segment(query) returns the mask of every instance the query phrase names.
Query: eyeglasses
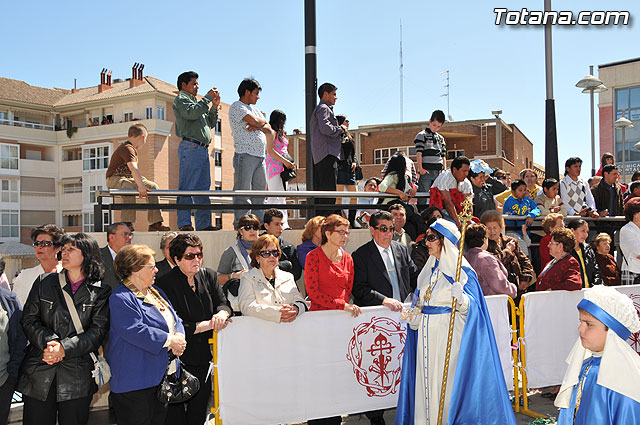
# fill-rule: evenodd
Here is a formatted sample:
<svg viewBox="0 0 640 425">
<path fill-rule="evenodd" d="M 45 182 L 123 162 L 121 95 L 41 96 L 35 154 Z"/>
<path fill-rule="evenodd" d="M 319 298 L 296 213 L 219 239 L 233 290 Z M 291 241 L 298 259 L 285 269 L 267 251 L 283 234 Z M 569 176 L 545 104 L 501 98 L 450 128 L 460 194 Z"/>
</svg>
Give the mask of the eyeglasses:
<svg viewBox="0 0 640 425">
<path fill-rule="evenodd" d="M 260 227 L 261 226 L 253 224 L 255 225 L 249 225 L 241 226 L 240 228 L 245 230 L 246 231 L 254 230 L 256 231 L 260 230 Z"/>
<path fill-rule="evenodd" d="M 350 233 L 350 231 L 342 230 L 334 230 L 334 232 L 340 234 L 342 236 L 348 236 Z"/>
<path fill-rule="evenodd" d="M 426 241 L 430 242 L 434 242 L 441 239 L 442 238 L 438 235 L 434 234 L 427 234 L 425 238 Z"/>
<path fill-rule="evenodd" d="M 497 179 L 501 180 L 506 179 L 506 176 L 504 175 L 500 175 L 502 176 L 496 176 Z"/>
<path fill-rule="evenodd" d="M 155 268 L 156 266 L 156 264 L 154 263 L 152 264 L 146 264 L 141 267 L 148 267 Z"/>
<path fill-rule="evenodd" d="M 201 252 L 197 252 L 199 253 L 192 253 L 184 254 L 182 257 L 182 259 L 188 260 L 190 261 L 196 258 L 201 259 L 203 258 L 203 253 Z"/>
<path fill-rule="evenodd" d="M 46 247 L 50 247 L 54 245 L 52 241 L 35 241 L 33 244 L 34 247 L 39 247 L 37 246 Z"/>
<path fill-rule="evenodd" d="M 259 255 L 263 258 L 268 258 L 271 256 L 275 257 L 276 258 L 280 257 L 281 254 L 279 250 L 275 249 L 277 250 L 270 250 L 272 251 L 266 250 L 261 251 L 257 254 Z"/>
<path fill-rule="evenodd" d="M 380 231 L 384 233 L 389 232 L 393 232 L 394 230 L 393 226 L 389 227 L 384 225 L 379 225 L 381 226 L 371 226 L 375 229 Z"/>
</svg>

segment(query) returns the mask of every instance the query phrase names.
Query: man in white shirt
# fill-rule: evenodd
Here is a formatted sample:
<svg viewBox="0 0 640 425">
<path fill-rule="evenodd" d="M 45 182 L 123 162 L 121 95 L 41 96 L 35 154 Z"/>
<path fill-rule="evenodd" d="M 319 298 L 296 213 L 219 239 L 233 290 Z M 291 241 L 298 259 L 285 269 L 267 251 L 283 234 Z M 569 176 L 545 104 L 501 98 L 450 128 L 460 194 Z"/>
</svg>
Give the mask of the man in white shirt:
<svg viewBox="0 0 640 425">
<path fill-rule="evenodd" d="M 566 205 L 568 215 L 589 216 L 596 218 L 600 216 L 596 210 L 596 204 L 588 184 L 585 180 L 580 177 L 582 161 L 579 157 L 569 157 L 565 163 L 565 176 L 560 182 L 560 194 L 562 202 Z"/>
<path fill-rule="evenodd" d="M 452 161 L 450 169 L 439 175 L 433 183 L 430 192 L 430 205 L 434 205 L 443 210 L 444 218 L 454 222 L 460 230 L 461 224 L 457 213 L 462 211 L 461 203 L 466 198 L 473 195 L 473 188 L 471 183 L 467 178 L 470 168 L 470 162 L 468 158 L 464 156 L 460 156 Z"/>
<path fill-rule="evenodd" d="M 40 264 L 31 268 L 23 269 L 20 273 L 13 281 L 13 291 L 16 295 L 21 305 L 25 304 L 32 286 L 34 282 L 41 274 L 61 271 L 62 267 L 58 259 L 58 254 L 60 250 L 59 242 L 61 238 L 65 233 L 63 229 L 53 224 L 47 224 L 33 229 L 31 235 L 36 257 Z"/>
<path fill-rule="evenodd" d="M 267 139 L 271 142 L 275 138 L 275 134 L 264 115 L 255 105 L 260 97 L 261 86 L 255 79 L 245 78 L 238 87 L 239 100 L 230 105 L 229 114 L 230 124 L 234 141 L 234 155 L 233 159 L 234 173 L 234 190 L 254 190 L 265 191 L 267 187 L 265 162 Z M 249 213 L 255 214 L 262 223 L 264 213 L 262 209 L 252 210 L 248 208 L 235 210 L 234 227 L 242 215 Z M 234 204 L 264 204 L 264 197 L 234 197 Z"/>
</svg>

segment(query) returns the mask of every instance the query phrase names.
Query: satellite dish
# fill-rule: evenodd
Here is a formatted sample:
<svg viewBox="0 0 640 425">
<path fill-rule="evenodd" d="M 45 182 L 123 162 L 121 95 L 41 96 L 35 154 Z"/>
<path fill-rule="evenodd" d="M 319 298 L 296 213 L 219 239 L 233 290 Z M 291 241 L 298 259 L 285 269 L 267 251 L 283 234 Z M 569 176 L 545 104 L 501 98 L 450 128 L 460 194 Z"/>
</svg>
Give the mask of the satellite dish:
<svg viewBox="0 0 640 425">
<path fill-rule="evenodd" d="M 453 119 L 451 115 L 449 114 L 447 115 L 447 119 L 449 122 L 453 122 Z"/>
</svg>

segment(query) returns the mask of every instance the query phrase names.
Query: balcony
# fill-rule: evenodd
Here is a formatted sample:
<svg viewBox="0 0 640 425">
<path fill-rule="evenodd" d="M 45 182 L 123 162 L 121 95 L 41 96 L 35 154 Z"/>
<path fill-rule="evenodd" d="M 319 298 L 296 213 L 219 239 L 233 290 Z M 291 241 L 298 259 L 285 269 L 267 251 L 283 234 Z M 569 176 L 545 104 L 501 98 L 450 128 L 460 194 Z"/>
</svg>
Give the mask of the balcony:
<svg viewBox="0 0 640 425">
<path fill-rule="evenodd" d="M 28 128 L 42 130 L 54 131 L 54 125 L 49 125 L 37 123 L 19 121 L 15 121 L 6 119 L 0 119 L 0 125 L 4 125 L 11 126 Z"/>
<path fill-rule="evenodd" d="M 78 178 L 82 176 L 82 168 L 83 164 L 82 160 L 75 160 L 71 161 L 62 161 L 60 164 L 60 168 L 59 179 L 66 179 L 78 177 Z"/>
<path fill-rule="evenodd" d="M 28 123 L 19 121 L 11 121 L 4 119 L 0 119 L 0 139 L 13 140 L 20 142 L 32 142 L 40 144 L 56 144 L 57 136 L 53 126 L 41 124 Z"/>
<path fill-rule="evenodd" d="M 56 132 L 58 142 L 67 142 L 71 140 L 75 142 L 84 142 L 100 140 L 126 139 L 129 127 L 134 124 L 139 123 L 145 125 L 149 133 L 170 136 L 173 123 L 174 122 L 156 119 L 150 119 L 146 120 L 138 120 L 126 122 L 78 128 L 77 132 L 69 139 L 65 130 Z"/>
<path fill-rule="evenodd" d="M 36 160 L 24 159 L 20 159 L 20 176 L 49 177 L 56 178 L 58 173 L 58 167 L 56 161 Z"/>
</svg>

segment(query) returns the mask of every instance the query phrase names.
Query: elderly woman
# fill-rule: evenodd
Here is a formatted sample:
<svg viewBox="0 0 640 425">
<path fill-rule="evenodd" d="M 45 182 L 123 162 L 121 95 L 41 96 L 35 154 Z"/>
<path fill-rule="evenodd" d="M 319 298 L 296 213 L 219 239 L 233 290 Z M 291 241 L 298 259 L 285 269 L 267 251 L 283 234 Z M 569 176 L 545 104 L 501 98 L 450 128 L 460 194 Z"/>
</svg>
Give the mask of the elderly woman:
<svg viewBox="0 0 640 425">
<path fill-rule="evenodd" d="M 487 423 L 516 424 L 509 399 L 487 308 L 482 291 L 474 271 L 463 258 L 459 281 L 455 281 L 458 256 L 457 246 L 460 236 L 455 224 L 443 219 L 437 219 L 427 231 L 426 239 L 430 254 L 429 260 L 419 275 L 414 295 L 404 351 L 400 389 L 395 424 L 437 424 L 444 369 L 445 356 L 450 355 L 442 423 Z M 450 353 L 446 352 L 452 306 L 456 310 Z M 482 399 L 492 403 L 477 403 Z"/>
<path fill-rule="evenodd" d="M 540 240 L 539 250 L 542 269 L 551 259 L 548 246 L 551 239 L 551 234 L 553 230 L 560 228 L 564 228 L 564 216 L 559 213 L 549 213 L 542 221 L 542 227 L 546 235 Z"/>
<path fill-rule="evenodd" d="M 589 224 L 583 219 L 579 219 L 568 222 L 567 226 L 574 234 L 576 240 L 574 249 L 571 251 L 571 255 L 577 260 L 580 266 L 583 284 L 585 288 L 595 285 L 603 284 L 602 278 L 594 252 L 590 245 L 586 244 L 589 233 Z"/>
<path fill-rule="evenodd" d="M 503 234 L 504 228 L 504 221 L 499 211 L 487 211 L 481 216 L 481 221 L 487 228 L 487 235 L 489 240 L 487 251 L 493 254 L 500 260 L 507 270 L 509 281 L 516 285 L 521 293 L 535 282 L 535 273 L 530 259 L 521 250 L 516 240 Z"/>
<path fill-rule="evenodd" d="M 277 266 L 281 253 L 278 240 L 274 235 L 265 234 L 257 239 L 253 246 L 250 254 L 252 269 L 241 277 L 239 293 L 239 302 L 242 315 L 253 316 L 265 320 L 276 322 L 292 322 L 308 308 L 298 289 L 292 274 L 282 270 Z"/>
<path fill-rule="evenodd" d="M 212 336 L 212 331 L 218 332 L 225 328 L 232 313 L 222 289 L 213 270 L 202 267 L 203 247 L 201 240 L 194 234 L 184 233 L 177 236 L 171 243 L 170 254 L 177 266 L 170 272 L 158 281 L 157 286 L 164 290 L 183 322 L 187 344 L 187 348 L 181 358 L 185 368 L 200 380 L 201 386 L 199 392 L 183 404 L 172 404 L 169 408 L 166 424 L 177 424 L 200 425 L 204 423 L 207 412 L 207 405 L 211 391 L 209 385 L 204 385 L 212 356 L 209 340 Z"/>
<path fill-rule="evenodd" d="M 575 246 L 575 236 L 571 230 L 563 228 L 555 229 L 551 234 L 551 240 L 549 244 L 549 251 L 552 258 L 550 262 L 546 265 L 540 274 L 537 283 L 536 291 L 557 290 L 580 290 L 582 287 L 582 277 L 579 264 L 577 260 L 570 255 Z"/>
<path fill-rule="evenodd" d="M 98 388 L 92 376 L 94 365 L 90 353 L 96 354 L 109 329 L 109 309 L 108 300 L 111 288 L 101 283 L 104 271 L 97 241 L 83 233 L 63 236 L 60 242 L 62 246 L 62 272 L 43 275 L 36 279 L 23 309 L 22 327 L 30 343 L 21 366 L 17 390 L 23 394 L 24 408 L 23 424 L 55 424 L 57 416 L 58 424 L 87 424 L 90 401 Z M 74 326 L 62 290 L 71 297 L 84 331 L 79 333 Z"/>
<path fill-rule="evenodd" d="M 230 302 L 232 308 L 236 313 L 240 311 L 237 299 L 239 287 L 239 280 L 243 273 L 251 269 L 249 254 L 260 229 L 260 223 L 257 217 L 253 214 L 245 214 L 240 217 L 237 226 L 237 243 L 233 244 L 222 253 L 217 270 L 217 277 L 219 284 L 223 286 L 225 295 Z"/>
<path fill-rule="evenodd" d="M 182 322 L 169 302 L 165 293 L 153 286 L 157 271 L 154 258 L 155 252 L 145 245 L 127 245 L 120 249 L 114 260 L 114 268 L 117 275 L 123 280 L 123 284 L 116 288 L 109 301 L 111 312 L 108 358 L 112 374 L 111 382 L 112 403 L 117 419 L 118 425 L 163 425 L 167 411 L 166 406 L 158 400 L 156 393 L 167 369 L 169 351 L 178 356 L 182 354 L 186 345 Z M 175 366 L 173 362 L 170 372 L 175 372 Z"/>
<path fill-rule="evenodd" d="M 305 284 L 308 296 L 311 301 L 310 311 L 327 310 L 344 310 L 356 318 L 361 312 L 360 307 L 349 302 L 354 280 L 354 264 L 352 258 L 343 248 L 350 233 L 348 220 L 336 214 L 327 216 L 321 227 L 322 241 L 321 246 L 308 253 L 306 260 L 305 277 Z M 342 422 L 340 416 L 307 421 L 311 425 L 318 425 L 322 424 L 338 425 Z"/>
<path fill-rule="evenodd" d="M 517 289 L 516 285 L 508 281 L 508 274 L 506 269 L 502 263 L 493 255 L 487 251 L 488 243 L 487 228 L 484 224 L 471 224 L 467 229 L 465 236 L 465 247 L 468 249 L 464 256 L 475 271 L 477 275 L 480 285 L 485 296 L 490 295 L 505 294 L 514 299 L 517 294 Z"/>
<path fill-rule="evenodd" d="M 170 256 L 169 248 L 172 241 L 179 233 L 174 231 L 173 232 L 165 232 L 161 238 L 160 245 L 160 249 L 163 254 L 165 258 L 162 260 L 156 263 L 156 268 L 158 269 L 158 273 L 155 275 L 157 280 L 170 271 L 175 267 L 175 264 Z"/>
<path fill-rule="evenodd" d="M 640 283 L 640 197 L 633 198 L 626 203 L 624 209 L 625 218 L 627 222 L 620 230 L 620 248 L 624 258 L 621 261 L 621 268 L 623 272 L 623 284 Z"/>
<path fill-rule="evenodd" d="M 321 245 L 322 239 L 321 228 L 325 218 L 324 216 L 318 216 L 311 218 L 306 224 L 302 236 L 302 243 L 296 247 L 298 258 L 303 269 L 305 268 L 305 262 L 307 254 L 314 249 Z"/>
<path fill-rule="evenodd" d="M 608 286 L 621 285 L 621 275 L 620 270 L 614 258 L 610 253 L 610 249 L 612 240 L 610 235 L 604 232 L 598 234 L 591 244 L 592 248 L 595 252 L 595 258 L 601 273 L 604 284 Z"/>
<path fill-rule="evenodd" d="M 60 239 L 65 233 L 63 229 L 53 224 L 48 224 L 34 228 L 31 232 L 31 237 L 36 255 L 39 265 L 31 268 L 23 269 L 18 276 L 13 279 L 13 291 L 17 296 L 21 304 L 24 305 L 34 282 L 39 276 L 45 273 L 59 273 L 62 268 L 57 256 L 60 250 Z"/>
</svg>

